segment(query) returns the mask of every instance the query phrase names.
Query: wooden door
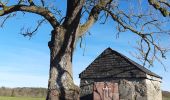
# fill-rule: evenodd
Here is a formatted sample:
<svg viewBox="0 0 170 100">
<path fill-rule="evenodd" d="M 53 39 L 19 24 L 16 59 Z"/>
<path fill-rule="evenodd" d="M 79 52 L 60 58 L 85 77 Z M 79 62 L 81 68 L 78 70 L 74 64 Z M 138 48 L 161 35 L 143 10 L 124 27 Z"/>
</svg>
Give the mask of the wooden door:
<svg viewBox="0 0 170 100">
<path fill-rule="evenodd" d="M 118 84 L 119 83 L 107 82 L 95 82 L 93 86 L 93 100 L 119 100 Z"/>
</svg>

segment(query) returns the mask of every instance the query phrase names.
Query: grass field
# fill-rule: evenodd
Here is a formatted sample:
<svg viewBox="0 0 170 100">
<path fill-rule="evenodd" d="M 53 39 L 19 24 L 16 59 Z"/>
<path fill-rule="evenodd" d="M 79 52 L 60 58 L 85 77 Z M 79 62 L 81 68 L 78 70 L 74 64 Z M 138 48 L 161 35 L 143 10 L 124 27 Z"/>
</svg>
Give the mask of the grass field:
<svg viewBox="0 0 170 100">
<path fill-rule="evenodd" d="M 0 96 L 0 100 L 45 100 L 45 98 L 35 98 L 23 97 L 10 97 Z"/>
<path fill-rule="evenodd" d="M 170 100 L 170 98 L 163 98 L 163 100 Z"/>
<path fill-rule="evenodd" d="M 45 100 L 45 98 L 36 98 L 22 97 L 10 97 L 0 96 L 0 100 Z M 163 100 L 170 100 L 170 98 L 163 98 Z"/>
</svg>

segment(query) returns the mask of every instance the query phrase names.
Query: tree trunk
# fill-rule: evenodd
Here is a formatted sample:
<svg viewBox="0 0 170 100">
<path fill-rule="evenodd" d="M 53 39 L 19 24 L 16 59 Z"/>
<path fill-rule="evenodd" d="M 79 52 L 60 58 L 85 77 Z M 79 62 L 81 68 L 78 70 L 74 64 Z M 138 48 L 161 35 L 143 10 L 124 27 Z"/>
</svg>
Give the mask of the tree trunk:
<svg viewBox="0 0 170 100">
<path fill-rule="evenodd" d="M 58 29 L 52 31 L 51 41 L 49 42 L 50 54 L 50 70 L 49 74 L 48 91 L 46 100 L 78 100 L 79 98 L 79 89 L 78 87 L 74 85 L 72 71 L 72 54 L 74 49 L 75 35 L 61 27 L 56 28 Z"/>
</svg>

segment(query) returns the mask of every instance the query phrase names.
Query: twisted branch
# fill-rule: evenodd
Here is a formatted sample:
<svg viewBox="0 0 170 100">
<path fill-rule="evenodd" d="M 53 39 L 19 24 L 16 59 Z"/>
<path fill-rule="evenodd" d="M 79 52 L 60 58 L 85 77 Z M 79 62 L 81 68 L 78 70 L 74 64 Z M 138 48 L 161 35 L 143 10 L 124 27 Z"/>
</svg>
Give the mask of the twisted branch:
<svg viewBox="0 0 170 100">
<path fill-rule="evenodd" d="M 9 6 L 3 5 L 2 2 L 0 8 L 2 8 L 2 10 L 0 10 L 0 16 L 3 16 L 14 12 L 21 11 L 33 13 L 43 16 L 47 21 L 48 19 L 48 21 L 52 26 L 54 28 L 59 25 L 59 23 L 53 14 L 48 10 L 42 7 L 33 6 L 21 5 L 17 5 Z"/>
</svg>

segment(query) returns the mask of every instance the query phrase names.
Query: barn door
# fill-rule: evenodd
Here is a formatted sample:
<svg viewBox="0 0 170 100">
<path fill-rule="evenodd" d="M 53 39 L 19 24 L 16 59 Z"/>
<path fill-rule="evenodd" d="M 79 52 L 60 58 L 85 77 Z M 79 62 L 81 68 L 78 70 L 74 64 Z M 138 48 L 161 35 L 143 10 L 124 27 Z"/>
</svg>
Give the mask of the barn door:
<svg viewBox="0 0 170 100">
<path fill-rule="evenodd" d="M 95 82 L 93 86 L 93 100 L 119 100 L 118 83 L 117 85 L 117 83 L 109 82 Z"/>
</svg>

